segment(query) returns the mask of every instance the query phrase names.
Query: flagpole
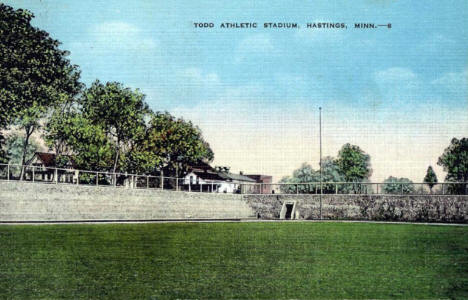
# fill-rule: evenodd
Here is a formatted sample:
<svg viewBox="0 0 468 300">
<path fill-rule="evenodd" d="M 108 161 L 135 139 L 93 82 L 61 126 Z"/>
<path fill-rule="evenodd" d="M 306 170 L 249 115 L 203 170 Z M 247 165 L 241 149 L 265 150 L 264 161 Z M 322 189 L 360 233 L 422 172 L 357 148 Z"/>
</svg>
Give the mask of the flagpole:
<svg viewBox="0 0 468 300">
<path fill-rule="evenodd" d="M 322 210 L 322 196 L 323 192 L 322 177 L 322 126 L 321 115 L 322 109 L 323 108 L 319 107 L 319 127 L 320 147 L 320 160 L 319 164 L 320 172 L 320 197 L 319 195 L 320 203 L 320 217 L 321 221 L 323 219 Z"/>
</svg>

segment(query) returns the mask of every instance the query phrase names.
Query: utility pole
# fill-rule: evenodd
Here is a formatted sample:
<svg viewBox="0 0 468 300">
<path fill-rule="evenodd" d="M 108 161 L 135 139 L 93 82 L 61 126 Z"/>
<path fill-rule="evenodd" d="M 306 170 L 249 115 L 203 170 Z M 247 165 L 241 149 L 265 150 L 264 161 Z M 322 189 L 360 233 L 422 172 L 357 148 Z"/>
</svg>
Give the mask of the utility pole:
<svg viewBox="0 0 468 300">
<path fill-rule="evenodd" d="M 320 203 L 320 217 L 321 221 L 323 219 L 322 210 L 322 196 L 323 192 L 322 177 L 322 128 L 321 113 L 322 109 L 323 108 L 319 107 L 319 129 L 320 147 L 320 160 L 319 164 L 320 172 L 320 197 L 319 195 Z"/>
</svg>

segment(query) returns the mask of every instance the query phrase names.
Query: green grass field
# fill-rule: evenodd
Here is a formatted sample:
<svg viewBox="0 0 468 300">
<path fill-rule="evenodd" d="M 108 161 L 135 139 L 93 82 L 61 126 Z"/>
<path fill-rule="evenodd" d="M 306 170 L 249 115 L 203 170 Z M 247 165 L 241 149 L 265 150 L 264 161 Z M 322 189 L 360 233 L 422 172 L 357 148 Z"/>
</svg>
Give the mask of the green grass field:
<svg viewBox="0 0 468 300">
<path fill-rule="evenodd" d="M 468 227 L 354 223 L 292 223 L 197 223 L 7 226 L 0 226 L 0 298 L 26 299 L 31 298 L 110 298 L 114 299 L 215 298 L 458 298 L 468 298 Z"/>
</svg>

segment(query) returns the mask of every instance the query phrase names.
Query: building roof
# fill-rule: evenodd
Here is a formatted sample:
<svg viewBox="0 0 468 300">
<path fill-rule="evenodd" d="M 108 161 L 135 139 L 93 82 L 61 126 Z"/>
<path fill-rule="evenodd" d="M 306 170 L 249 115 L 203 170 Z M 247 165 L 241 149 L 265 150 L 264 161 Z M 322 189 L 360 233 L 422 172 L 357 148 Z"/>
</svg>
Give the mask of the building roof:
<svg viewBox="0 0 468 300">
<path fill-rule="evenodd" d="M 246 174 L 245 176 L 249 177 L 255 180 L 256 182 L 261 183 L 271 183 L 272 181 L 272 176 L 268 175 L 256 174 Z"/>
<path fill-rule="evenodd" d="M 224 173 L 219 173 L 222 178 L 224 178 L 224 180 L 234 180 L 239 181 L 250 182 L 254 183 L 257 182 L 253 179 L 249 177 L 243 175 L 231 173 L 226 173 L 222 172 Z"/>
<path fill-rule="evenodd" d="M 40 152 L 36 152 L 34 155 L 26 164 L 29 165 L 34 162 L 35 157 L 36 158 L 46 167 L 56 167 L 56 155 L 53 153 Z M 73 165 L 73 162 L 70 158 L 70 164 Z"/>
<path fill-rule="evenodd" d="M 193 171 L 214 171 L 214 167 L 213 169 L 209 164 L 202 161 L 194 165 L 192 165 L 188 168 L 191 169 Z"/>
<path fill-rule="evenodd" d="M 225 179 L 221 177 L 218 173 L 212 172 L 205 172 L 193 171 L 194 174 L 200 178 L 205 179 L 203 180 L 220 181 L 224 181 Z"/>
<path fill-rule="evenodd" d="M 255 179 L 244 175 L 227 172 L 222 172 L 218 171 L 212 167 L 207 163 L 201 162 L 196 165 L 190 166 L 190 170 L 199 177 L 203 179 L 209 180 L 224 181 L 238 181 L 251 183 L 255 183 L 256 181 Z"/>
</svg>

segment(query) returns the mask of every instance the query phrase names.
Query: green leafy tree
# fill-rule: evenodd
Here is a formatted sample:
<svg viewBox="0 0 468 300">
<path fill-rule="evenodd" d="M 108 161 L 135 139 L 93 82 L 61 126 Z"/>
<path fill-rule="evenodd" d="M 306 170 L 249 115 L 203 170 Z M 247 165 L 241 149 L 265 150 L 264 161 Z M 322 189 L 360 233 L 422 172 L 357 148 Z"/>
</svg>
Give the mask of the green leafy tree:
<svg viewBox="0 0 468 300">
<path fill-rule="evenodd" d="M 23 148 L 24 142 L 24 136 L 15 133 L 8 136 L 5 143 L 5 158 L 4 162 L 14 165 L 18 165 L 22 163 L 23 156 L 28 160 L 32 158 L 34 154 L 39 148 L 38 144 L 36 142 L 32 141 L 29 143 L 25 153 Z M 10 166 L 10 174 L 14 177 L 21 178 L 24 171 L 22 167 L 16 166 Z"/>
<path fill-rule="evenodd" d="M 465 194 L 467 193 L 468 169 L 468 138 L 460 138 L 462 139 L 453 138 L 450 145 L 445 149 L 443 154 L 439 157 L 438 161 L 438 165 L 443 166 L 444 171 L 447 172 L 445 180 L 451 182 L 458 182 L 458 184 L 451 184 L 449 187 L 449 192 L 454 193 L 461 194 Z"/>
<path fill-rule="evenodd" d="M 8 163 L 13 164 L 21 164 L 24 156 L 25 156 L 27 160 L 31 159 L 35 153 L 39 149 L 39 145 L 33 141 L 28 144 L 26 151 L 26 155 L 24 155 L 24 149 L 23 149 L 25 137 L 17 134 L 11 134 L 6 140 L 6 150 L 8 161 Z"/>
<path fill-rule="evenodd" d="M 333 184 L 329 184 L 329 182 L 344 182 L 345 179 L 342 173 L 341 175 L 340 169 L 335 158 L 329 157 L 325 157 L 322 161 L 322 174 L 323 182 L 328 182 L 322 186 L 322 190 L 323 188 L 323 193 L 336 193 L 334 192 L 343 193 L 349 193 L 349 187 L 345 185 L 341 184 L 337 185 Z"/>
<path fill-rule="evenodd" d="M 137 157 L 143 157 L 132 152 L 135 147 L 135 142 L 141 139 L 144 134 L 146 129 L 145 118 L 150 111 L 144 99 L 144 95 L 138 90 L 133 90 L 129 88 L 125 88 L 121 83 L 114 82 L 110 82 L 103 84 L 97 80 L 84 92 L 82 97 L 79 102 L 81 106 L 81 110 L 84 118 L 88 120 L 94 125 L 102 128 L 108 139 L 112 143 L 114 152 L 113 167 L 114 172 L 118 169 L 122 170 L 127 166 L 133 165 L 125 160 Z"/>
<path fill-rule="evenodd" d="M 77 66 L 71 65 L 70 61 L 66 58 L 69 52 L 59 49 L 60 43 L 50 37 L 48 33 L 31 25 L 31 21 L 34 16 L 31 12 L 21 9 L 16 10 L 9 6 L 0 3 L 0 129 L 4 128 L 13 122 L 26 132 L 23 147 L 23 157 L 20 163 L 24 164 L 30 136 L 39 126 L 39 119 L 44 116 L 48 108 L 78 93 L 81 87 L 79 80 L 79 74 Z"/>
<path fill-rule="evenodd" d="M 18 128 L 24 131 L 25 136 L 22 140 L 23 144 L 21 148 L 21 158 L 18 164 L 25 165 L 28 159 L 27 154 L 30 143 L 30 139 L 32 135 L 35 131 L 41 127 L 40 121 L 41 117 L 45 114 L 47 109 L 45 106 L 41 106 L 34 104 L 32 106 L 24 109 L 19 112 L 17 119 L 13 122 Z M 21 180 L 23 176 L 23 171 L 21 169 L 20 178 Z"/>
<path fill-rule="evenodd" d="M 71 119 L 77 116 L 79 112 L 72 106 L 67 106 L 66 108 L 64 105 L 56 108 L 47 120 L 47 122 L 44 128 L 44 132 L 43 137 L 49 149 L 55 152 L 56 156 L 67 156 L 72 154 L 72 150 L 67 142 L 70 137 L 68 136 L 69 132 L 67 126 L 71 126 Z"/>
<path fill-rule="evenodd" d="M 55 114 L 48 124 L 47 123 L 45 138 L 47 144 L 50 148 L 55 147 L 62 147 L 57 161 L 62 161 L 61 157 L 65 157 L 72 155 L 74 165 L 79 169 L 102 171 L 108 171 L 113 162 L 114 152 L 113 146 L 106 135 L 103 129 L 99 126 L 94 124 L 89 120 L 83 117 L 83 115 L 75 111 L 71 111 L 66 114 L 59 116 Z"/>
<path fill-rule="evenodd" d="M 139 145 L 135 150 L 136 153 L 147 153 L 146 158 L 151 162 L 145 162 L 145 165 L 155 167 L 160 170 L 164 170 L 169 174 L 175 174 L 179 176 L 187 171 L 188 166 L 196 164 L 202 161 L 209 162 L 213 160 L 214 154 L 209 145 L 203 138 L 201 130 L 190 122 L 180 118 L 176 118 L 168 113 L 157 112 L 152 114 L 145 136 Z"/>
<path fill-rule="evenodd" d="M 429 166 L 427 170 L 426 174 L 424 178 L 424 183 L 425 183 L 429 186 L 431 194 L 432 194 L 432 190 L 433 188 L 437 183 L 438 182 L 437 177 L 432 167 L 433 166 Z"/>
<path fill-rule="evenodd" d="M 287 185 L 282 185 L 280 189 L 283 193 L 320 193 L 320 170 L 314 170 L 309 164 L 305 163 L 293 172 L 292 176 L 288 176 L 281 179 L 279 183 L 287 183 Z M 343 182 L 345 178 L 340 174 L 339 169 L 336 163 L 336 160 L 331 157 L 325 157 L 322 161 L 322 183 L 323 181 L 322 189 L 323 193 L 334 193 L 336 192 L 343 193 L 347 191 L 347 187 L 343 184 L 336 185 L 331 182 Z M 297 184 L 297 190 L 295 189 Z M 303 184 L 308 183 L 310 184 Z"/>
<path fill-rule="evenodd" d="M 317 175 L 317 171 L 314 170 L 310 164 L 303 163 L 298 169 L 294 170 L 292 176 L 288 176 L 281 179 L 279 183 L 283 183 L 287 185 L 280 185 L 280 192 L 288 194 L 294 194 L 298 192 L 301 193 L 314 193 L 316 185 L 313 184 L 307 185 L 303 183 L 311 183 L 320 181 Z"/>
<path fill-rule="evenodd" d="M 341 149 L 338 154 L 336 162 L 341 174 L 344 178 L 346 182 L 350 182 L 357 183 L 361 182 L 368 181 L 372 173 L 372 170 L 370 166 L 370 156 L 363 151 L 360 147 L 346 143 Z M 357 184 L 353 184 L 352 188 L 355 193 L 360 192 L 361 185 Z"/>
<path fill-rule="evenodd" d="M 391 176 L 382 182 L 384 183 L 383 188 L 383 192 L 387 194 L 410 194 L 415 192 L 414 186 L 412 181 L 407 178 L 398 178 Z"/>
</svg>

